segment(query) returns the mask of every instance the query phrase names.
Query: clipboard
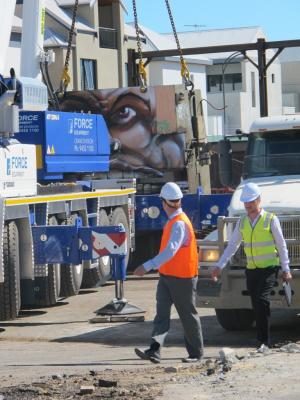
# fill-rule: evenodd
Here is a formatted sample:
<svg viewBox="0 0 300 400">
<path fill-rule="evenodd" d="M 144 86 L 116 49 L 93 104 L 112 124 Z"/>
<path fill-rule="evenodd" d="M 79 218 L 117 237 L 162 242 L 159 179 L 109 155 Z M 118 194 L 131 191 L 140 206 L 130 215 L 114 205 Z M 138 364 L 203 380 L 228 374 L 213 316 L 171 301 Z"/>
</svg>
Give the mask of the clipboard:
<svg viewBox="0 0 300 400">
<path fill-rule="evenodd" d="M 283 282 L 283 289 L 287 305 L 288 306 L 290 306 L 292 301 L 292 292 L 290 284 L 287 282 Z"/>
</svg>

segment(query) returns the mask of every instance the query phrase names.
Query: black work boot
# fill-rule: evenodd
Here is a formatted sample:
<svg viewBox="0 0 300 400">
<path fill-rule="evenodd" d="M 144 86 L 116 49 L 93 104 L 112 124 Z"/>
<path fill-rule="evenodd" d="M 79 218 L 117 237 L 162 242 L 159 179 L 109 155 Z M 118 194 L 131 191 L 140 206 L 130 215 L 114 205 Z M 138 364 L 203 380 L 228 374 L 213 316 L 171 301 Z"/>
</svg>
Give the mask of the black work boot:
<svg viewBox="0 0 300 400">
<path fill-rule="evenodd" d="M 160 363 L 161 359 L 160 353 L 159 349 L 157 350 L 150 348 L 146 350 L 142 350 L 138 348 L 135 348 L 135 352 L 137 356 L 144 360 L 148 360 L 152 362 L 153 363 Z"/>
</svg>

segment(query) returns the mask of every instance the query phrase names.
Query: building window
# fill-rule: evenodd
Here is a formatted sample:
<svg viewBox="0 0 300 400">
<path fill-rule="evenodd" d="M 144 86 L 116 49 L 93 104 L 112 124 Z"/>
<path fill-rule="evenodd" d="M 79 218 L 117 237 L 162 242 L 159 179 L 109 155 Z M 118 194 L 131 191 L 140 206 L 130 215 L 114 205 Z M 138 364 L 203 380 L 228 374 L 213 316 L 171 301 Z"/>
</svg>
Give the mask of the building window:
<svg viewBox="0 0 300 400">
<path fill-rule="evenodd" d="M 13 32 L 11 32 L 10 41 L 11 42 L 16 42 L 21 43 L 21 37 L 22 39 L 21 33 Z"/>
<path fill-rule="evenodd" d="M 273 74 L 271 75 L 272 79 L 272 83 L 275 83 L 275 74 Z"/>
<path fill-rule="evenodd" d="M 252 102 L 252 106 L 253 108 L 256 107 L 256 96 L 255 79 L 255 73 L 253 72 L 251 72 L 251 88 Z"/>
<path fill-rule="evenodd" d="M 99 45 L 101 48 L 116 49 L 118 48 L 117 43 L 117 29 L 107 28 L 100 27 L 99 30 Z"/>
<path fill-rule="evenodd" d="M 231 74 L 226 74 L 224 75 L 224 79 L 225 91 L 240 91 L 242 88 L 242 74 L 240 73 L 233 73 Z M 223 88 L 223 79 L 222 75 L 208 75 L 207 78 L 207 84 L 208 92 L 212 93 L 221 92 L 222 92 Z"/>
<path fill-rule="evenodd" d="M 221 92 L 222 90 L 222 75 L 208 75 L 207 78 L 207 88 L 208 92 L 214 93 L 217 92 Z"/>
<path fill-rule="evenodd" d="M 81 90 L 90 90 L 95 89 L 97 88 L 96 75 L 96 62 L 95 60 L 85 59 L 81 59 L 80 62 L 81 85 Z"/>
<path fill-rule="evenodd" d="M 118 19 L 114 12 L 112 4 L 104 4 L 107 3 L 112 3 L 112 1 L 108 2 L 101 1 L 103 2 L 99 2 L 99 12 L 98 10 L 99 18 L 99 45 L 101 48 L 116 49 L 118 48 L 117 40 L 118 36 Z"/>
<path fill-rule="evenodd" d="M 225 74 L 225 77 L 224 75 L 225 80 L 226 90 L 239 91 L 241 90 L 242 86 L 241 87 L 242 81 L 242 74 L 240 73 L 234 73 L 232 74 Z"/>
</svg>

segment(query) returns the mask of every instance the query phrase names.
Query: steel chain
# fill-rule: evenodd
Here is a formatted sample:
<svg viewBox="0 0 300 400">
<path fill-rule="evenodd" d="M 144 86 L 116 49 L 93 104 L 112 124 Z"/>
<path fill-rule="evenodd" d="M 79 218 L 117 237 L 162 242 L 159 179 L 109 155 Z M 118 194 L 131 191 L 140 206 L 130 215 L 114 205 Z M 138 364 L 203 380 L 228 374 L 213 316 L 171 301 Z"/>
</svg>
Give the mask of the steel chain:
<svg viewBox="0 0 300 400">
<path fill-rule="evenodd" d="M 190 79 L 190 73 L 185 61 L 183 55 L 179 40 L 176 29 L 175 24 L 170 5 L 168 0 L 165 0 L 166 5 L 169 17 L 173 32 L 174 38 L 176 42 L 177 47 L 179 54 L 181 66 L 181 75 L 185 83 L 186 88 L 187 87 L 191 86 L 193 88 L 190 90 L 193 90 L 194 86 L 193 82 Z"/>
<path fill-rule="evenodd" d="M 76 19 L 79 1 L 80 0 L 75 0 L 72 17 L 72 21 L 70 30 L 69 31 L 68 41 L 67 50 L 64 67 L 61 80 L 61 84 L 60 91 L 64 93 L 70 81 L 69 70 L 69 64 L 71 52 L 72 41 L 75 28 Z"/>
<path fill-rule="evenodd" d="M 135 28 L 137 41 L 137 45 L 139 58 L 139 68 L 138 70 L 139 72 L 140 84 L 141 82 L 140 89 L 144 93 L 147 89 L 147 73 L 144 65 L 142 53 L 141 43 L 140 34 L 140 30 L 138 24 L 137 9 L 136 4 L 136 0 L 132 0 L 134 18 Z"/>
<path fill-rule="evenodd" d="M 79 0 L 75 0 L 74 8 L 73 11 L 71 28 L 69 32 L 68 44 L 66 58 L 65 63 L 65 67 L 69 67 L 69 63 L 71 51 L 72 40 L 75 28 L 76 18 L 78 7 Z"/>
</svg>

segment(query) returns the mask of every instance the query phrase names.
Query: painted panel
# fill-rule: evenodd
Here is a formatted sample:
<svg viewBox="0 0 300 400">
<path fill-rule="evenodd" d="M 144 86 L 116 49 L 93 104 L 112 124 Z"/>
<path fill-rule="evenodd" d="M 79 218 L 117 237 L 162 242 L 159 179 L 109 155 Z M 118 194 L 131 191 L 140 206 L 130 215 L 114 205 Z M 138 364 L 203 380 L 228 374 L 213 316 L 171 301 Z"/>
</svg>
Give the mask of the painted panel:
<svg viewBox="0 0 300 400">
<path fill-rule="evenodd" d="M 143 172 L 158 176 L 162 176 L 162 171 L 184 169 L 185 127 L 188 122 L 182 116 L 182 104 L 177 104 L 175 97 L 175 86 L 165 86 L 163 87 L 151 87 L 143 94 L 138 87 L 72 92 L 68 92 L 62 102 L 61 107 L 62 111 L 83 112 L 90 112 L 94 114 L 102 114 L 109 129 L 111 140 L 119 143 L 121 148 L 120 152 L 111 156 L 110 168 L 115 170 Z"/>
</svg>

